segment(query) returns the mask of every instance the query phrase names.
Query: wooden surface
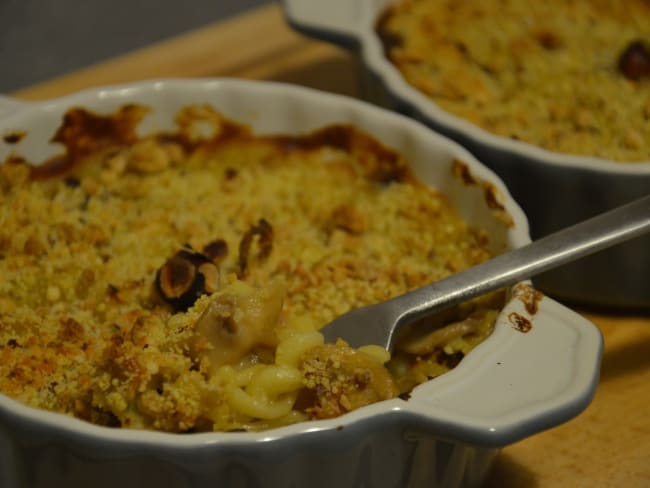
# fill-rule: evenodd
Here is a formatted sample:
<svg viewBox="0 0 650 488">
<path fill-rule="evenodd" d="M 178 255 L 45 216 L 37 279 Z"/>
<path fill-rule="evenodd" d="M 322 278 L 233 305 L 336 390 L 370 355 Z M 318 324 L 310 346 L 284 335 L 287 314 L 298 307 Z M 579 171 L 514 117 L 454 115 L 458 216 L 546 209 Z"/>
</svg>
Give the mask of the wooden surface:
<svg viewBox="0 0 650 488">
<path fill-rule="evenodd" d="M 581 415 L 565 424 L 507 447 L 497 459 L 486 484 L 489 488 L 573 487 L 650 487 L 650 315 L 622 317 L 612 314 L 584 314 L 602 330 L 605 341 L 601 378 L 594 401 Z M 161 77 L 193 77 L 222 76 L 285 81 L 348 95 L 358 95 L 358 65 L 351 54 L 330 45 L 305 38 L 292 31 L 286 24 L 278 6 L 271 5 L 221 23 L 215 24 L 65 76 L 23 89 L 14 94 L 17 98 L 28 100 L 46 99 L 94 86 Z"/>
</svg>

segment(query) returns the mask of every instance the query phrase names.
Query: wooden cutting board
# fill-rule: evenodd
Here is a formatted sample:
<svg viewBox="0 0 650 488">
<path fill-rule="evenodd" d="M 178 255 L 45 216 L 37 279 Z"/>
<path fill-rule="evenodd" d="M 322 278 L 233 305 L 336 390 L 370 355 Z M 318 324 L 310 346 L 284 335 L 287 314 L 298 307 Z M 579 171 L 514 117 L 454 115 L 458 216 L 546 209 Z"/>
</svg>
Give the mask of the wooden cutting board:
<svg viewBox="0 0 650 488">
<path fill-rule="evenodd" d="M 605 342 L 600 382 L 593 403 L 581 415 L 565 424 L 506 447 L 497 459 L 485 485 L 490 488 L 573 487 L 650 487 L 650 326 L 650 315 L 625 316 L 602 312 L 585 314 L 602 332 Z M 359 66 L 353 55 L 330 45 L 301 37 L 288 27 L 278 6 L 270 5 L 232 19 L 202 28 L 151 46 L 21 90 L 14 94 L 18 99 L 35 100 L 56 97 L 88 87 L 162 77 L 200 77 L 221 76 L 282 81 L 359 97 Z"/>
</svg>

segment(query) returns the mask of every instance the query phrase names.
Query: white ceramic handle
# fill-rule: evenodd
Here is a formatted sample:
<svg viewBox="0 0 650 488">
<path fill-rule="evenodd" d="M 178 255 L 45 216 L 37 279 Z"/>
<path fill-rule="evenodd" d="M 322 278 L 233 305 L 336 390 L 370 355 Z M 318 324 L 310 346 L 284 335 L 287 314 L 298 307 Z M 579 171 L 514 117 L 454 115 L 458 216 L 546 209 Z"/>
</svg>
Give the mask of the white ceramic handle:
<svg viewBox="0 0 650 488">
<path fill-rule="evenodd" d="M 553 300 L 546 297 L 538 303 L 539 310 L 532 317 L 517 297 L 509 303 L 501 317 L 500 327 L 505 328 L 499 336 L 500 344 L 491 343 L 497 350 L 489 350 L 479 347 L 466 357 L 460 365 L 465 370 L 472 370 L 473 374 L 462 373 L 460 367 L 419 388 L 437 388 L 421 396 L 428 416 L 444 419 L 444 428 L 459 438 L 466 437 L 481 444 L 503 446 L 568 420 L 583 410 L 590 402 L 597 386 L 602 348 L 602 335 L 592 323 Z M 519 331 L 512 328 L 532 324 L 532 329 Z"/>
<path fill-rule="evenodd" d="M 27 102 L 23 102 L 6 96 L 0 95 L 0 119 L 1 119 L 21 109 L 27 105 Z"/>
<path fill-rule="evenodd" d="M 292 27 L 311 36 L 349 47 L 357 44 L 358 32 L 361 16 L 362 2 L 353 0 L 282 0 L 285 15 L 287 20 Z"/>
</svg>

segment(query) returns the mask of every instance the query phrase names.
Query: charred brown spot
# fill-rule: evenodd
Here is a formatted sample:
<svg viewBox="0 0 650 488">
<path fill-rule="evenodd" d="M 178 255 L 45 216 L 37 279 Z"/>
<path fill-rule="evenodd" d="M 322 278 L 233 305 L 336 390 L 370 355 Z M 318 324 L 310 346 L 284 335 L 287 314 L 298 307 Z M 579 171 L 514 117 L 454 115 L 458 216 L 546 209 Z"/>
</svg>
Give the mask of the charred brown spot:
<svg viewBox="0 0 650 488">
<path fill-rule="evenodd" d="M 79 340 L 83 338 L 84 332 L 82 325 L 78 322 L 72 318 L 68 318 L 61 321 L 61 325 L 57 337 L 59 340 L 68 341 L 75 341 Z"/>
<path fill-rule="evenodd" d="M 318 402 L 317 393 L 315 389 L 307 388 L 302 387 L 298 392 L 296 400 L 294 406 L 295 409 L 304 412 Z"/>
<path fill-rule="evenodd" d="M 348 233 L 357 235 L 363 233 L 367 227 L 366 219 L 352 206 L 343 204 L 334 209 L 331 216 L 331 226 L 335 228 L 340 229 Z"/>
<path fill-rule="evenodd" d="M 309 150 L 318 149 L 327 146 L 342 150 L 346 152 L 350 152 L 352 147 L 352 128 L 344 125 L 332 125 L 303 136 L 276 136 L 271 139 L 277 143 L 286 150 L 297 150 L 295 149 Z"/>
<path fill-rule="evenodd" d="M 276 136 L 269 139 L 285 151 L 306 150 L 316 150 L 328 147 L 336 149 L 352 155 L 358 155 L 359 162 L 365 176 L 370 180 L 385 184 L 396 182 L 412 181 L 413 177 L 411 170 L 407 162 L 395 151 L 383 145 L 373 138 L 349 125 L 332 125 L 303 136 Z"/>
<path fill-rule="evenodd" d="M 216 145 L 225 141 L 250 138 L 251 135 L 250 128 L 245 125 L 226 119 L 219 114 L 214 108 L 207 104 L 195 104 L 183 108 L 176 114 L 175 122 L 179 129 L 179 133 L 185 138 L 186 149 L 196 146 L 197 143 L 207 143 L 208 146 Z M 212 129 L 212 134 L 200 134 L 200 127 Z"/>
<path fill-rule="evenodd" d="M 542 47 L 547 50 L 553 50 L 557 49 L 561 47 L 562 43 L 561 39 L 554 33 L 549 31 L 540 31 L 535 34 L 535 38 Z"/>
<path fill-rule="evenodd" d="M 185 133 L 180 132 L 176 133 L 166 133 L 154 134 L 154 140 L 162 146 L 170 147 L 177 146 L 180 150 L 182 154 L 188 154 L 195 150 L 199 144 L 195 141 L 191 141 Z"/>
<path fill-rule="evenodd" d="M 512 312 L 507 316 L 512 326 L 517 330 L 523 333 L 529 332 L 532 328 L 532 324 L 530 320 L 516 312 Z"/>
<path fill-rule="evenodd" d="M 207 255 L 190 250 L 181 250 L 167 260 L 157 273 L 156 278 L 156 286 L 163 299 L 177 311 L 184 311 L 191 307 L 200 296 L 217 291 L 219 287 L 219 270 Z"/>
<path fill-rule="evenodd" d="M 80 418 L 97 424 L 105 427 L 116 428 L 122 427 L 122 423 L 116 415 L 111 412 L 89 405 L 82 406 L 88 410 L 86 411 L 78 411 L 77 414 Z"/>
<path fill-rule="evenodd" d="M 536 314 L 539 308 L 539 303 L 545 295 L 528 284 L 523 283 L 516 286 L 513 291 L 513 296 L 522 302 L 527 312 L 531 315 Z"/>
<path fill-rule="evenodd" d="M 512 225 L 512 219 L 505 209 L 504 205 L 502 204 L 498 189 L 492 183 L 481 180 L 473 175 L 466 163 L 457 159 L 453 159 L 451 169 L 452 175 L 467 185 L 479 185 L 483 188 L 485 201 L 489 209 L 496 210 L 503 222 L 508 226 Z"/>
<path fill-rule="evenodd" d="M 618 63 L 618 69 L 627 79 L 636 80 L 650 75 L 650 47 L 645 43 L 641 41 L 634 41 L 628 45 L 619 58 Z"/>
<path fill-rule="evenodd" d="M 107 294 L 112 297 L 117 296 L 117 295 L 120 291 L 120 289 L 116 286 L 110 283 L 107 285 L 106 290 Z"/>
<path fill-rule="evenodd" d="M 63 118 L 62 123 L 53 137 L 52 141 L 63 145 L 65 149 L 64 153 L 53 157 L 41 164 L 34 166 L 31 171 L 31 179 L 43 179 L 63 175 L 69 172 L 91 154 L 112 147 L 120 147 L 134 143 L 137 139 L 136 130 L 137 126 L 148 110 L 145 106 L 130 104 L 122 107 L 115 113 L 108 115 L 99 115 L 82 108 L 73 108 L 67 111 Z"/>
<path fill-rule="evenodd" d="M 64 179 L 64 183 L 67 187 L 72 188 L 76 188 L 80 186 L 81 182 L 78 177 L 69 176 Z"/>
<path fill-rule="evenodd" d="M 451 354 L 448 354 L 441 350 L 437 356 L 437 360 L 440 364 L 444 364 L 446 366 L 450 369 L 455 368 L 461 361 L 464 357 L 464 353 L 461 351 L 457 351 Z"/>
<path fill-rule="evenodd" d="M 369 371 L 365 370 L 354 372 L 353 378 L 355 386 L 358 390 L 363 390 L 367 388 L 370 384 L 372 380 L 372 377 Z"/>
<path fill-rule="evenodd" d="M 505 211 L 505 208 L 501 202 L 499 198 L 497 189 L 491 184 L 487 183 L 484 185 L 485 193 L 485 200 L 489 208 L 500 211 Z"/>
<path fill-rule="evenodd" d="M 452 162 L 452 173 L 455 177 L 459 179 L 464 183 L 468 185 L 476 184 L 477 182 L 476 178 L 472 175 L 466 163 L 455 158 Z"/>
<path fill-rule="evenodd" d="M 23 250 L 26 255 L 37 257 L 44 255 L 47 251 L 45 246 L 37 235 L 30 235 L 24 243 Z"/>
<path fill-rule="evenodd" d="M 258 255 L 259 259 L 264 259 L 268 257 L 272 251 L 273 241 L 273 230 L 271 226 L 263 217 L 257 224 L 251 226 L 241 239 L 239 247 L 239 258 L 238 262 L 240 270 L 240 277 L 244 277 L 249 269 L 250 252 L 254 239 L 257 235 L 257 239 L 259 250 Z"/>
<path fill-rule="evenodd" d="M 93 270 L 88 268 L 83 270 L 80 275 L 75 286 L 75 292 L 78 298 L 85 298 L 87 295 L 89 290 L 95 282 L 95 275 Z"/>
<path fill-rule="evenodd" d="M 20 142 L 26 135 L 26 131 L 21 131 L 15 130 L 17 131 L 11 131 L 3 135 L 3 139 L 5 143 L 10 144 L 16 144 Z"/>
</svg>

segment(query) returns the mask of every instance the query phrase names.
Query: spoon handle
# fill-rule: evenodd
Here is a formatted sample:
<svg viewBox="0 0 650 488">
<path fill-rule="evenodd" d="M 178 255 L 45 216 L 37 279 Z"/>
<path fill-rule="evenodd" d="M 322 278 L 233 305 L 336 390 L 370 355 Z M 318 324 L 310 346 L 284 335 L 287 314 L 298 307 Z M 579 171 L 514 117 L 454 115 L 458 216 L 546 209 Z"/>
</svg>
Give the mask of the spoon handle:
<svg viewBox="0 0 650 488">
<path fill-rule="evenodd" d="M 399 325 L 410 323 L 443 307 L 449 307 L 496 289 L 514 284 L 519 281 L 536 275 L 542 272 L 640 235 L 650 230 L 650 194 L 630 203 L 549 235 L 520 248 L 506 253 L 440 281 L 414 290 L 391 300 L 393 310 L 400 310 L 397 321 Z"/>
</svg>

